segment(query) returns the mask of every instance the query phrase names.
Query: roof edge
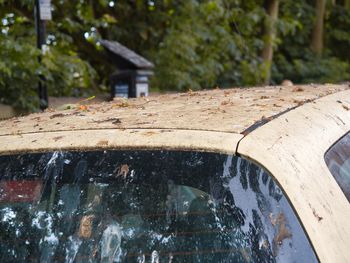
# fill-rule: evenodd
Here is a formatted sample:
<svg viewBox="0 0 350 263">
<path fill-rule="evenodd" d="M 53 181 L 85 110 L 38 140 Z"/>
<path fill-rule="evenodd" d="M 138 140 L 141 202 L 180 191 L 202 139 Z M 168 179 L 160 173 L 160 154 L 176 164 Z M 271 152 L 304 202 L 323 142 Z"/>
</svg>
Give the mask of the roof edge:
<svg viewBox="0 0 350 263">
<path fill-rule="evenodd" d="M 100 129 L 98 130 L 60 131 L 55 132 L 37 133 L 1 136 L 1 144 L 0 155 L 54 151 L 72 151 L 82 150 L 86 151 L 115 149 L 132 150 L 174 150 L 191 151 L 212 152 L 235 155 L 238 141 L 244 136 L 234 133 L 192 130 L 158 129 Z"/>
</svg>

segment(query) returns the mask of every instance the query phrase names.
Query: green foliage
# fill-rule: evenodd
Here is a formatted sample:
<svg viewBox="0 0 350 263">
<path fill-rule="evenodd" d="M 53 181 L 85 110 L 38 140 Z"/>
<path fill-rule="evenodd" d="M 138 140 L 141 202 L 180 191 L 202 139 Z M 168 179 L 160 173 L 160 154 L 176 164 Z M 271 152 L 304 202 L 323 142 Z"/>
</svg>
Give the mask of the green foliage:
<svg viewBox="0 0 350 263">
<path fill-rule="evenodd" d="M 349 50 L 350 44 L 350 30 L 349 32 L 350 24 L 350 11 L 338 5 L 332 9 L 329 15 L 326 27 L 326 38 L 328 47 L 333 47 L 331 50 L 332 54 L 338 57 L 343 59 L 350 60 L 350 54 Z"/>
<path fill-rule="evenodd" d="M 15 108 L 27 110 L 34 110 L 38 108 L 38 99 L 37 90 L 39 81 L 43 77 L 51 95 L 70 95 L 75 92 L 92 86 L 95 72 L 88 62 L 84 60 L 75 52 L 76 48 L 70 36 L 60 33 L 50 39 L 50 34 L 45 52 L 42 52 L 36 48 L 36 39 L 33 19 L 29 16 L 24 14 L 33 8 L 32 3 L 23 0 L 22 4 L 17 6 L 18 9 L 11 9 L 11 12 L 7 11 L 1 12 L 2 20 L 0 26 L 1 33 L 0 34 L 0 92 L 1 96 L 0 101 L 7 104 L 12 104 Z"/>
<path fill-rule="evenodd" d="M 158 77 L 154 83 L 158 86 L 176 90 L 197 89 L 212 87 L 216 85 L 217 78 L 225 69 L 223 62 L 228 62 L 231 51 L 235 45 L 232 38 L 229 37 L 230 30 L 226 14 L 221 1 L 210 1 L 200 4 L 196 1 L 186 1 L 172 21 L 172 22 L 163 41 L 160 45 L 160 49 L 155 61 L 157 66 L 156 73 Z"/>
<path fill-rule="evenodd" d="M 279 83 L 284 79 L 290 79 L 297 83 L 337 83 L 346 81 L 350 79 L 350 67 L 349 63 L 338 58 L 334 57 L 328 57 L 320 58 L 310 53 L 301 59 L 294 59 L 291 61 L 287 61 L 286 58 L 280 55 L 276 58 L 276 62 L 275 67 L 273 70 L 275 78 Z M 281 69 L 283 69 L 283 76 L 281 73 Z"/>
<path fill-rule="evenodd" d="M 283 37 L 275 53 L 274 64 L 272 70 L 272 83 L 280 83 L 284 79 L 289 79 L 296 83 L 333 83 L 342 82 L 350 80 L 350 53 L 348 48 L 350 36 L 348 29 L 350 25 L 350 12 L 340 5 L 330 6 L 325 19 L 325 49 L 322 57 L 318 57 L 311 52 L 310 47 L 310 43 L 312 28 L 315 17 L 313 2 L 305 1 L 300 1 L 292 3 L 287 1 L 280 10 L 281 20 L 287 19 L 290 20 L 294 15 L 295 23 L 295 27 Z"/>
<path fill-rule="evenodd" d="M 2 58 L 0 62 L 0 89 L 2 102 L 13 105 L 18 108 L 35 108 L 38 103 L 35 87 L 31 86 L 31 83 L 38 83 L 39 79 L 36 73 L 42 70 L 37 59 L 39 52 L 32 43 L 26 41 L 28 40 L 18 39 L 14 40 L 13 38 L 0 35 L 0 57 Z"/>
<path fill-rule="evenodd" d="M 122 0 L 70 1 L 52 0 L 53 10 L 53 20 L 47 23 L 47 51 L 43 55 L 36 48 L 32 0 L 0 1 L 0 101 L 20 108 L 33 110 L 37 108 L 38 102 L 36 91 L 40 76 L 44 76 L 51 95 L 86 95 L 107 90 L 109 74 L 115 70 L 115 65 L 104 55 L 103 48 L 98 44 L 99 39 L 117 40 L 155 63 L 155 75 L 152 80 L 152 87 L 158 90 L 181 90 L 236 86 L 248 86 L 261 84 L 265 78 L 267 65 L 263 63 L 261 55 L 266 37 L 264 27 L 269 18 L 265 8 L 266 0 L 169 0 L 151 1 L 138 0 L 130 1 Z M 325 49 L 321 57 L 314 56 L 310 50 L 310 41 L 315 15 L 314 1 L 286 0 L 280 2 L 279 16 L 276 25 L 277 37 L 274 41 L 274 55 L 272 65 L 271 84 L 278 84 L 284 79 L 289 79 L 296 83 L 319 82 L 339 82 L 349 80 L 350 50 L 350 11 L 342 6 L 341 0 L 335 5 L 328 4 L 325 22 Z M 40 56 L 42 63 L 37 60 Z"/>
<path fill-rule="evenodd" d="M 179 90 L 209 88 L 216 86 L 249 85 L 255 85 L 261 81 L 263 69 L 260 58 L 256 51 L 262 49 L 263 41 L 258 38 L 261 30 L 261 24 L 264 17 L 264 10 L 254 1 L 194 1 L 188 1 L 180 8 L 172 21 L 166 35 L 160 45 L 160 49 L 155 58 L 156 64 L 156 77 L 153 84 L 163 89 L 174 89 Z"/>
</svg>

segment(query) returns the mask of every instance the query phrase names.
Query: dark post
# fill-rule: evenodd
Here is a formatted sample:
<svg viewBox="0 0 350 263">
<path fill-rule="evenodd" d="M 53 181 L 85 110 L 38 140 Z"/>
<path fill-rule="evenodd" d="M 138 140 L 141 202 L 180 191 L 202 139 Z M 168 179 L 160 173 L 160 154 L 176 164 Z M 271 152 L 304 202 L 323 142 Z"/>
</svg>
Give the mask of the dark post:
<svg viewBox="0 0 350 263">
<path fill-rule="evenodd" d="M 45 46 L 46 40 L 46 21 L 41 18 L 40 5 L 41 0 L 35 0 L 35 22 L 37 37 L 37 48 L 41 50 L 41 52 L 44 44 Z M 41 110 L 45 110 L 48 106 L 48 99 L 47 88 L 45 84 L 45 77 L 41 75 L 40 76 L 40 80 L 38 84 L 38 92 L 40 103 L 40 108 Z M 39 55 L 38 61 L 39 59 L 39 63 L 41 62 L 41 58 Z"/>
</svg>

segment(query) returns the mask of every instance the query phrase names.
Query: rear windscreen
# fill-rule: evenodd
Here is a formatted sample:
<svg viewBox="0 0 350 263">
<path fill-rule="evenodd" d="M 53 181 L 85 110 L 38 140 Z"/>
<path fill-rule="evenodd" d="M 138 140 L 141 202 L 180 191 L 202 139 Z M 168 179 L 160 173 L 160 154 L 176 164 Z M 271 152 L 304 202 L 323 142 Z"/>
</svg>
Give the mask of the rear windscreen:
<svg viewBox="0 0 350 263">
<path fill-rule="evenodd" d="M 317 261 L 312 249 L 295 215 L 283 193 L 269 174 L 257 166 L 239 157 L 210 153 L 158 151 L 98 151 L 94 152 L 61 152 L 0 156 L 0 262 L 223 262 L 312 262 Z"/>
<path fill-rule="evenodd" d="M 349 132 L 332 146 L 325 155 L 325 160 L 328 167 L 333 176 L 342 190 L 348 201 L 350 202 L 350 132 Z"/>
</svg>

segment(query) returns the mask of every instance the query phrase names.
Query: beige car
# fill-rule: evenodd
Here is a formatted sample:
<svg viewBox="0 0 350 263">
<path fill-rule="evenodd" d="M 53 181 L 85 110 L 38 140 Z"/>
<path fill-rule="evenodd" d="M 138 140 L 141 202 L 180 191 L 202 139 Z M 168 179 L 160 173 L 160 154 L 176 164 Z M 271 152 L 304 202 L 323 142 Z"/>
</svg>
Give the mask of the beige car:
<svg viewBox="0 0 350 263">
<path fill-rule="evenodd" d="M 115 101 L 108 103 L 85 105 L 71 105 L 68 109 L 54 110 L 0 122 L 0 262 L 322 262 L 350 262 L 350 90 L 348 85 L 311 85 L 303 86 L 216 90 Z"/>
</svg>

